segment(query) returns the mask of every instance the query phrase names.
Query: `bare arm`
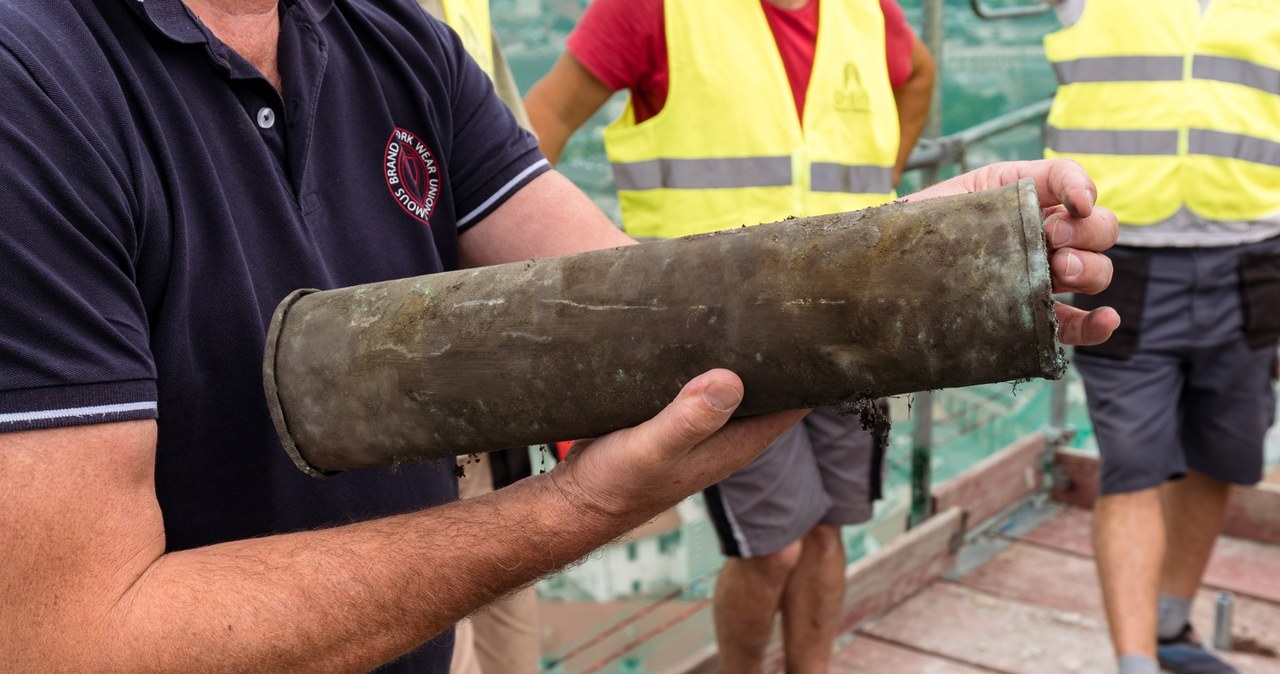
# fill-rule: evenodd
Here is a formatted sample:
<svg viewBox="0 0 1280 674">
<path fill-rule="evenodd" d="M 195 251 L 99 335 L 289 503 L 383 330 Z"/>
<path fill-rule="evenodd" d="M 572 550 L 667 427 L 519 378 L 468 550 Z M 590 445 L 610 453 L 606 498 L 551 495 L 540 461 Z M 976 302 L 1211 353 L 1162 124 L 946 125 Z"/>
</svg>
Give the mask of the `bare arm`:
<svg viewBox="0 0 1280 674">
<path fill-rule="evenodd" d="M 633 244 L 634 240 L 621 231 L 587 196 L 559 172 L 550 171 L 537 177 L 486 218 L 472 227 L 460 239 L 461 262 L 465 268 L 546 257 Z"/>
<path fill-rule="evenodd" d="M 932 97 L 935 75 L 935 66 L 933 58 L 926 46 L 913 33 L 912 38 L 911 73 L 906 81 L 893 91 L 898 113 L 900 132 L 900 142 L 898 156 L 894 167 L 893 184 L 897 187 L 908 158 L 919 139 L 927 120 Z"/>
<path fill-rule="evenodd" d="M 524 104 L 542 151 L 553 164 L 558 163 L 569 137 L 609 100 L 613 92 L 589 71 L 566 50 L 560 56 L 549 72 L 531 87 L 524 99 Z"/>
<path fill-rule="evenodd" d="M 0 434 L 0 490 L 6 505 L 0 516 L 0 671 L 366 671 L 408 652 L 491 600 L 572 562 L 740 467 L 804 413 L 800 411 L 726 422 L 743 395 L 740 379 L 721 369 L 693 380 L 667 409 L 650 422 L 585 443 L 552 472 L 523 480 L 497 493 L 415 513 L 329 529 L 258 538 L 169 553 L 154 485 L 156 424 L 144 421 Z M 486 264 L 633 243 L 558 172 L 539 176 L 463 237 L 463 257 L 473 264 Z"/>
<path fill-rule="evenodd" d="M 663 413 L 645 424 L 601 438 L 549 473 L 523 480 L 501 492 L 416 513 L 325 530 L 254 539 L 165 554 L 163 525 L 152 482 L 156 424 L 144 421 L 0 434 L 0 492 L 5 495 L 0 537 L 0 671 L 366 671 L 416 647 L 488 601 L 584 555 L 742 465 L 798 417 L 794 414 L 735 421 L 710 440 L 742 398 L 741 381 L 722 369 L 695 379 Z"/>
</svg>

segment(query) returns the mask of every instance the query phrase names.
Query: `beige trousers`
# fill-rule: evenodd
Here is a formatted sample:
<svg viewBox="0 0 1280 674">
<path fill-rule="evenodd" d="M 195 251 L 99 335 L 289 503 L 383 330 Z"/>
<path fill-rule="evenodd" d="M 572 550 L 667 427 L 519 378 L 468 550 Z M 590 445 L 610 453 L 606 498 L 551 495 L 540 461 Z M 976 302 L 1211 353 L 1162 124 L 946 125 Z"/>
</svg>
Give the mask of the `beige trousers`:
<svg viewBox="0 0 1280 674">
<path fill-rule="evenodd" d="M 504 598 L 477 612 L 457 625 L 450 674 L 538 674 L 540 667 L 541 631 L 534 587 L 529 587 Z M 471 498 L 492 491 L 492 478 L 487 454 L 480 454 L 478 461 L 470 457 L 459 457 L 458 461 L 466 473 L 459 481 L 459 495 L 461 499 Z"/>
</svg>

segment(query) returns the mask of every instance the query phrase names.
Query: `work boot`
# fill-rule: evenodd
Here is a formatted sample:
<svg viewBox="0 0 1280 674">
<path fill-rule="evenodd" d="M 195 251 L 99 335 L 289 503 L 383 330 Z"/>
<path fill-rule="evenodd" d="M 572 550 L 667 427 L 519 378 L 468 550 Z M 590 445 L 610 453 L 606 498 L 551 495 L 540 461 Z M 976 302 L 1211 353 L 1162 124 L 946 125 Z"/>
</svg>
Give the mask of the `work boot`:
<svg viewBox="0 0 1280 674">
<path fill-rule="evenodd" d="M 1190 624 L 1186 624 L 1176 636 L 1168 639 L 1159 639 L 1157 645 L 1157 658 L 1161 667 L 1176 674 L 1240 674 L 1238 670 L 1218 657 L 1202 645 Z"/>
</svg>

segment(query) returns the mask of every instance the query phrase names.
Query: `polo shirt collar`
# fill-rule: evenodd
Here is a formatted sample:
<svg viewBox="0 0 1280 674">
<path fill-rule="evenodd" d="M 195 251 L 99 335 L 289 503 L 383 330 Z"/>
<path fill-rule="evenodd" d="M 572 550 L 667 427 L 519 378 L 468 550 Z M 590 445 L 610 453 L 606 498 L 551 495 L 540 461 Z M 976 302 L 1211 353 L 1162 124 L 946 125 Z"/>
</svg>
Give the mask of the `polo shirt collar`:
<svg viewBox="0 0 1280 674">
<path fill-rule="evenodd" d="M 207 42 L 208 38 L 206 31 L 186 6 L 182 0 L 122 0 L 158 30 L 172 40 L 184 44 L 196 44 Z M 282 0 L 286 13 L 296 5 L 312 22 L 318 22 L 327 14 L 336 0 Z"/>
</svg>

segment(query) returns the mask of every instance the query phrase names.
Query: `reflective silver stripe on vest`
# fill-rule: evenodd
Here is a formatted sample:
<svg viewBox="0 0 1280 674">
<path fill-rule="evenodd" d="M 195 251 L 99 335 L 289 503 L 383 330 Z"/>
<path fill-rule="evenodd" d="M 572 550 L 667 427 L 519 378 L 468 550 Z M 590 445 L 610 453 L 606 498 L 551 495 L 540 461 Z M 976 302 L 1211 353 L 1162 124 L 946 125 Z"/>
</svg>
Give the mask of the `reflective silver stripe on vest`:
<svg viewBox="0 0 1280 674">
<path fill-rule="evenodd" d="M 1200 129 L 1190 129 L 1188 137 L 1188 152 L 1195 154 L 1228 158 L 1272 166 L 1280 167 L 1280 143 L 1251 136 Z"/>
<path fill-rule="evenodd" d="M 1118 155 L 1176 155 L 1178 151 L 1178 132 L 1174 130 L 1103 130 L 1063 129 L 1050 126 L 1045 128 L 1045 143 L 1047 147 L 1059 153 Z"/>
<path fill-rule="evenodd" d="M 1178 56 L 1117 56 L 1115 57 L 1093 57 L 1053 63 L 1053 66 L 1059 82 L 1064 85 L 1080 83 L 1109 82 L 1166 81 L 1175 81 L 1183 79 L 1183 58 Z"/>
<path fill-rule="evenodd" d="M 1113 57 L 1093 57 L 1053 63 L 1054 70 L 1060 84 L 1094 83 L 1109 82 L 1175 81 L 1183 79 L 1183 56 L 1117 56 Z M 1237 84 L 1280 96 L 1280 70 L 1237 58 L 1196 54 L 1192 63 L 1192 78 Z"/>
<path fill-rule="evenodd" d="M 886 194 L 893 190 L 892 168 L 872 165 L 849 165 L 834 163 L 816 162 L 811 165 L 810 189 L 814 192 L 834 192 L 858 194 Z"/>
<path fill-rule="evenodd" d="M 1217 56 L 1195 55 L 1192 66 L 1192 76 L 1197 79 L 1210 80 L 1242 85 L 1271 94 L 1280 95 L 1280 70 L 1238 59 Z"/>
<path fill-rule="evenodd" d="M 635 162 L 616 162 L 612 164 L 616 186 L 619 190 L 682 189 L 715 189 L 788 186 L 792 184 L 791 160 L 790 156 L 696 159 L 658 159 Z"/>
</svg>

